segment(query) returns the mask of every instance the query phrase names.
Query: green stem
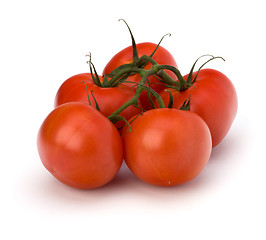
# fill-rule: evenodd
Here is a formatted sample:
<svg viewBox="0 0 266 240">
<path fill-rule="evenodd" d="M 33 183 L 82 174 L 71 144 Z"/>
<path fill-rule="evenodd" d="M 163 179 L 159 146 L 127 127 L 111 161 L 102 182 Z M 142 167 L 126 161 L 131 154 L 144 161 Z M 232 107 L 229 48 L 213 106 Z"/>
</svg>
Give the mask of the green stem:
<svg viewBox="0 0 266 240">
<path fill-rule="evenodd" d="M 142 90 L 141 86 L 138 86 L 136 90 L 135 94 L 129 101 L 124 104 L 118 109 L 115 111 L 110 115 L 107 117 L 110 119 L 118 115 L 124 110 L 131 105 L 138 105 L 138 100 L 140 95 L 142 91 Z"/>
<path fill-rule="evenodd" d="M 149 62 L 153 65 L 157 65 L 158 63 L 151 57 L 147 55 L 143 55 L 136 61 L 136 65 L 137 65 L 139 61 L 140 62 L 144 61 Z"/>
<path fill-rule="evenodd" d="M 133 73 L 137 73 L 141 74 L 143 71 L 143 69 L 138 68 L 134 67 L 130 66 L 132 67 L 125 68 L 118 72 L 112 77 L 114 78 L 111 78 L 106 86 L 108 87 L 112 87 L 120 78 L 127 74 L 129 75 Z"/>
<path fill-rule="evenodd" d="M 155 68 L 151 68 L 150 70 L 141 69 L 141 70 L 139 73 L 141 77 L 140 83 L 136 89 L 135 95 L 127 102 L 124 104 L 118 109 L 111 114 L 108 118 L 111 119 L 116 116 L 118 115 L 124 110 L 131 105 L 138 105 L 138 100 L 142 92 L 143 91 L 145 90 L 150 92 L 156 99 L 160 107 L 161 108 L 165 108 L 164 102 L 163 101 L 159 94 L 155 92 L 155 91 L 144 85 L 149 76 L 154 74 L 156 70 Z"/>
<path fill-rule="evenodd" d="M 162 78 L 164 82 L 170 85 L 175 85 L 180 88 L 184 85 L 186 85 L 186 82 L 178 69 L 170 65 L 156 65 L 157 69 L 158 69 L 158 73 L 157 75 Z M 171 71 L 175 74 L 178 79 L 179 82 L 173 80 L 164 70 L 166 70 L 166 69 Z M 162 71 L 159 71 L 160 70 Z"/>
<path fill-rule="evenodd" d="M 139 85 L 136 89 L 135 94 L 129 101 L 125 103 L 118 109 L 111 114 L 108 118 L 111 119 L 120 114 L 124 110 L 131 105 L 138 105 L 138 100 L 143 90 L 147 91 L 154 96 L 158 103 L 160 108 L 166 108 L 163 101 L 159 94 L 152 89 L 145 85 L 146 82 L 149 76 L 154 75 L 158 75 L 166 83 L 170 85 L 175 85 L 178 90 L 187 84 L 183 77 L 178 69 L 172 66 L 168 65 L 160 65 L 153 59 L 150 56 L 144 55 L 135 61 L 134 67 L 130 66 L 122 69 L 116 73 L 110 81 L 108 85 L 111 86 L 115 84 L 119 79 L 127 74 L 138 73 L 141 78 Z M 153 65 L 149 70 L 138 68 L 138 64 L 143 63 L 143 61 L 149 62 Z M 180 82 L 175 81 L 164 71 L 166 69 L 172 71 L 176 75 Z"/>
<path fill-rule="evenodd" d="M 164 80 L 163 81 L 163 82 L 169 85 L 175 85 L 178 91 L 179 89 L 186 85 L 186 82 L 178 69 L 173 66 L 169 65 L 160 65 L 153 59 L 150 56 L 144 55 L 137 60 L 139 61 L 145 61 L 150 62 L 155 70 L 153 74 L 155 74 Z M 173 72 L 177 77 L 179 82 L 175 81 L 163 70 L 167 69 Z"/>
</svg>

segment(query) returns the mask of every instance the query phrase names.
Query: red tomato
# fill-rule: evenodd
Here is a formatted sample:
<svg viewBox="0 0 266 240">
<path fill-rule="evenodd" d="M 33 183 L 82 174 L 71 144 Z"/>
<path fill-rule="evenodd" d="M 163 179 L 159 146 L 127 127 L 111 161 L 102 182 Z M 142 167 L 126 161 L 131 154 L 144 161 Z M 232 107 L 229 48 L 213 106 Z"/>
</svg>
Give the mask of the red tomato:
<svg viewBox="0 0 266 240">
<path fill-rule="evenodd" d="M 172 106 L 175 108 L 180 108 L 184 101 L 189 98 L 188 97 L 191 93 L 190 111 L 198 114 L 207 124 L 210 130 L 212 137 L 212 143 L 213 147 L 219 144 L 228 132 L 231 126 L 236 115 L 238 103 L 237 100 L 237 95 L 234 87 L 230 80 L 222 73 L 216 70 L 210 69 L 204 69 L 200 70 L 199 74 L 193 86 L 184 91 L 179 92 L 172 89 L 167 89 L 172 92 L 174 105 Z M 162 91 L 160 94 L 165 104 L 168 104 L 169 98 L 169 93 L 166 91 Z M 193 78 L 194 78 L 197 72 L 193 72 Z M 184 76 L 185 80 L 188 78 L 188 75 Z"/>
<path fill-rule="evenodd" d="M 133 59 L 133 53 L 132 46 L 129 46 L 116 54 L 112 59 L 108 62 L 103 71 L 103 75 L 108 75 L 116 68 L 123 64 L 132 63 Z M 152 58 L 159 64 L 162 65 L 162 64 L 171 65 L 177 67 L 175 60 L 171 54 L 163 47 L 159 46 L 159 47 L 155 53 Z M 144 55 L 151 55 L 155 48 L 156 48 L 157 44 L 152 43 L 148 42 L 136 44 L 139 58 Z M 155 77 L 151 75 L 148 79 L 151 86 L 156 92 L 158 92 L 164 89 L 164 86 L 158 84 L 163 84 Z M 151 105 L 148 99 L 147 93 L 144 91 L 140 98 L 142 105 L 144 109 L 151 109 Z M 137 74 L 128 77 L 126 81 L 130 81 L 138 83 L 140 82 L 140 76 Z M 168 70 L 166 70 L 169 76 L 173 78 L 173 81 L 177 79 L 174 73 Z M 152 65 L 149 62 L 145 67 L 145 69 L 150 69 Z M 124 83 L 132 87 L 135 84 Z"/>
<path fill-rule="evenodd" d="M 201 172 L 208 161 L 211 151 L 211 138 L 209 130 L 205 122 L 196 114 L 188 111 L 166 108 L 161 108 L 148 111 L 134 120 L 131 124 L 132 132 L 126 127 L 123 131 L 124 156 L 126 163 L 133 173 L 140 179 L 147 183 L 162 186 L 172 186 L 184 183 L 194 178 Z"/>
<path fill-rule="evenodd" d="M 120 135 L 114 125 L 104 116 L 94 108 L 87 104 L 81 103 L 66 103 L 54 109 L 44 121 L 39 130 L 37 141 L 38 149 L 41 160 L 46 169 L 56 178 L 60 181 L 68 185 L 76 188 L 85 189 L 96 188 L 104 185 L 111 181 L 115 176 L 120 168 L 123 158 L 122 142 Z"/>
<path fill-rule="evenodd" d="M 133 97 L 135 93 L 134 90 L 129 87 L 122 84 L 116 87 L 112 87 L 106 88 L 97 86 L 93 81 L 90 73 L 83 73 L 71 77 L 64 82 L 60 87 L 56 95 L 55 102 L 55 107 L 68 102 L 83 102 L 89 104 L 88 97 L 85 85 L 82 81 L 86 83 L 91 101 L 92 106 L 96 106 L 90 91 L 93 90 L 93 94 L 99 106 L 99 110 L 107 117 L 129 100 Z M 134 106 L 130 106 L 123 111 L 119 114 L 124 117 L 128 120 L 133 116 L 140 113 L 142 111 Z M 118 128 L 122 127 L 125 123 L 122 121 L 120 121 L 115 124 Z M 99 75 L 99 77 L 102 82 L 103 78 Z M 138 106 L 142 107 L 140 101 Z"/>
</svg>

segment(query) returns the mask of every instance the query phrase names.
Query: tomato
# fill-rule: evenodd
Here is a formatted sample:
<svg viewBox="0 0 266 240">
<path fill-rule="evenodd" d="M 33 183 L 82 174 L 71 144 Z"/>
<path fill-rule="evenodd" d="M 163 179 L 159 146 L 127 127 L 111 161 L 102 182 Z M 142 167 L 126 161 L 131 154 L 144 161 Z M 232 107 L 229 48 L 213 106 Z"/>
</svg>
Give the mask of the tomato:
<svg viewBox="0 0 266 240">
<path fill-rule="evenodd" d="M 228 132 L 231 126 L 236 115 L 238 103 L 236 91 L 231 81 L 222 73 L 216 70 L 210 69 L 204 69 L 200 70 L 199 74 L 193 86 L 183 91 L 179 92 L 172 89 L 167 89 L 172 92 L 173 98 L 173 107 L 178 108 L 182 105 L 184 101 L 188 98 L 189 94 L 191 95 L 190 107 L 190 111 L 198 114 L 207 124 L 210 130 L 212 137 L 212 143 L 213 147 L 217 145 L 221 142 Z M 160 94 L 165 104 L 167 104 L 169 100 L 169 93 L 166 91 L 162 91 Z M 196 76 L 197 72 L 193 72 L 193 78 Z M 183 79 L 187 80 L 188 76 L 187 74 Z"/>
<path fill-rule="evenodd" d="M 184 111 L 176 109 L 162 108 L 148 111 L 136 118 L 131 124 L 132 133 L 127 126 L 123 131 L 122 136 L 124 147 L 124 158 L 128 167 L 138 178 L 147 183 L 162 186 L 172 186 L 187 182 L 196 177 L 201 172 L 208 161 L 211 151 L 211 138 L 209 130 L 205 122 L 196 114 L 188 111 Z"/>
<path fill-rule="evenodd" d="M 133 59 L 133 49 L 131 45 L 116 54 L 107 64 L 104 69 L 102 75 L 106 75 L 110 74 L 113 70 L 123 64 L 132 63 Z M 152 58 L 159 64 L 163 64 L 170 65 L 177 67 L 175 60 L 171 54 L 163 47 L 159 46 Z M 138 55 L 140 57 L 144 55 L 148 55 L 148 56 L 152 54 L 157 45 L 153 43 L 147 42 L 136 44 Z M 157 93 L 165 88 L 161 85 L 162 83 L 154 76 L 150 76 L 148 79 L 151 86 Z M 144 109 L 151 109 L 151 105 L 148 99 L 147 91 L 140 95 L 140 100 Z M 140 76 L 137 74 L 128 77 L 127 80 L 136 83 L 140 83 Z M 173 72 L 166 70 L 169 76 L 176 80 L 177 78 Z M 152 65 L 149 63 L 143 68 L 150 69 Z M 135 84 L 129 83 L 124 83 L 132 87 Z"/>
<path fill-rule="evenodd" d="M 63 104 L 56 108 L 49 114 L 40 127 L 37 140 L 38 151 L 42 162 L 46 169 L 56 178 L 63 183 L 76 188 L 87 189 L 100 187 L 111 181 L 115 176 L 119 170 L 123 159 L 123 149 L 120 135 L 114 125 L 109 120 L 93 107 L 87 104 L 75 102 Z"/>
<path fill-rule="evenodd" d="M 93 91 L 93 95 L 98 103 L 100 112 L 107 117 L 129 100 L 133 97 L 135 93 L 133 89 L 123 84 L 121 84 L 115 87 L 101 87 L 96 85 L 93 81 L 90 73 L 83 73 L 71 77 L 64 82 L 60 87 L 56 95 L 55 100 L 55 107 L 68 102 L 83 102 L 89 104 L 87 91 L 84 82 L 86 83 L 88 90 L 92 106 L 96 107 L 95 102 L 91 94 L 91 90 Z M 140 113 L 141 111 L 140 109 L 133 106 L 130 106 L 123 111 L 119 114 L 124 117 L 128 120 L 133 116 Z M 125 123 L 122 120 L 116 123 L 117 128 L 123 127 Z M 99 75 L 100 81 L 103 81 L 103 78 Z M 141 104 L 139 101 L 139 107 L 142 108 Z"/>
</svg>

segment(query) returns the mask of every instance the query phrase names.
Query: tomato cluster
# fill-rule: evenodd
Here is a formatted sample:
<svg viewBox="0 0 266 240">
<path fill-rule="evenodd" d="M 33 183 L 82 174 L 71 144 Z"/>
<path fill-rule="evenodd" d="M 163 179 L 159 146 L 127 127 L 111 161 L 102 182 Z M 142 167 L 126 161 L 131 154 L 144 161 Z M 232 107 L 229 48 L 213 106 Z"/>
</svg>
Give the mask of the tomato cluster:
<svg viewBox="0 0 266 240">
<path fill-rule="evenodd" d="M 66 80 L 58 89 L 55 99 L 55 107 L 42 124 L 39 130 L 37 141 L 38 150 L 42 163 L 51 174 L 60 181 L 75 188 L 88 189 L 100 187 L 111 181 L 117 174 L 124 159 L 131 171 L 142 181 L 159 186 L 173 186 L 184 183 L 198 176 L 208 162 L 212 149 L 222 141 L 230 129 L 237 111 L 237 97 L 235 89 L 231 81 L 222 73 L 213 69 L 202 69 L 207 62 L 220 57 L 209 56 L 209 60 L 204 63 L 198 70 L 194 71 L 198 58 L 187 75 L 182 76 L 172 55 L 165 49 L 158 44 L 148 42 L 136 44 L 130 29 L 127 25 L 131 35 L 132 45 L 119 52 L 108 62 L 101 75 L 98 74 L 92 62 L 88 61 L 90 68 L 90 72 L 75 75 Z"/>
</svg>

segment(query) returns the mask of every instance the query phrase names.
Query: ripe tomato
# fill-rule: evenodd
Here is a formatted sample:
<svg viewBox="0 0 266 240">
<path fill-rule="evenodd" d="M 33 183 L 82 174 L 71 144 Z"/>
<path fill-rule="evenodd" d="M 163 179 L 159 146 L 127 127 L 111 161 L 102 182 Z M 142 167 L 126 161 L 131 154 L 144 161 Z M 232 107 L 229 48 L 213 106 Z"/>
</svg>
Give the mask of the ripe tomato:
<svg viewBox="0 0 266 240">
<path fill-rule="evenodd" d="M 123 130 L 124 158 L 128 167 L 138 178 L 148 183 L 161 186 L 172 186 L 186 182 L 197 176 L 202 170 L 208 161 L 211 151 L 211 138 L 209 130 L 205 122 L 196 114 L 188 111 L 166 108 L 149 110 L 134 120 L 131 124 L 132 132 L 127 127 Z"/>
<path fill-rule="evenodd" d="M 230 80 L 222 73 L 216 70 L 210 69 L 204 69 L 200 70 L 199 74 L 193 86 L 184 91 L 179 92 L 172 89 L 167 89 L 172 92 L 173 98 L 173 107 L 178 108 L 182 105 L 184 101 L 188 98 L 189 94 L 191 95 L 190 107 L 190 111 L 198 114 L 207 124 L 210 130 L 212 137 L 212 143 L 213 147 L 219 144 L 228 132 L 231 126 L 236 115 L 238 102 L 237 101 L 237 95 L 234 87 Z M 165 103 L 166 105 L 169 100 L 169 93 L 166 91 L 162 91 L 160 95 Z M 197 72 L 193 72 L 193 78 L 194 78 Z M 187 74 L 183 79 L 187 80 L 188 76 Z"/>
<path fill-rule="evenodd" d="M 121 84 L 115 87 L 110 87 L 106 88 L 97 86 L 93 81 L 90 73 L 83 73 L 71 77 L 64 82 L 60 87 L 56 95 L 55 100 L 55 107 L 68 102 L 83 102 L 89 104 L 87 91 L 83 81 L 86 83 L 91 101 L 92 106 L 97 107 L 90 92 L 92 90 L 95 98 L 99 106 L 99 110 L 107 117 L 129 100 L 133 97 L 135 93 L 133 89 L 123 84 Z M 140 113 L 142 111 L 134 106 L 130 106 L 123 111 L 119 114 L 124 117 L 128 120 L 133 116 Z M 124 121 L 120 121 L 115 124 L 117 128 L 124 126 Z M 102 82 L 103 78 L 99 75 L 99 77 Z M 142 107 L 140 101 L 138 106 Z"/>
<path fill-rule="evenodd" d="M 108 75 L 116 68 L 123 64 L 132 63 L 133 59 L 133 53 L 132 46 L 130 46 L 115 54 L 112 59 L 108 62 L 103 71 L 103 75 Z M 177 67 L 175 60 L 171 54 L 163 47 L 159 46 L 152 58 L 159 64 L 163 64 L 170 65 Z M 140 57 L 144 55 L 151 55 L 157 45 L 153 43 L 147 42 L 136 44 L 138 55 Z M 162 83 L 155 77 L 151 75 L 148 79 L 151 87 L 157 92 L 159 92 L 164 89 L 164 86 L 160 85 Z M 144 109 L 151 109 L 151 105 L 148 99 L 147 91 L 145 91 L 140 95 L 140 100 Z M 140 82 L 140 76 L 137 74 L 128 76 L 127 81 L 138 83 Z M 168 70 L 166 70 L 169 76 L 175 80 L 177 79 L 174 73 Z M 149 63 L 143 68 L 150 69 L 152 65 Z M 130 86 L 134 86 L 134 84 L 130 83 L 124 83 Z"/>
<path fill-rule="evenodd" d="M 96 188 L 104 185 L 109 182 L 114 178 L 121 166 L 123 158 L 122 144 L 120 135 L 115 127 L 109 120 L 93 107 L 87 104 L 81 103 L 66 103 L 54 109 L 47 117 L 42 124 L 38 133 L 37 144 L 40 157 L 43 164 L 48 171 L 56 178 L 60 181 L 72 187 L 83 189 Z"/>
</svg>

